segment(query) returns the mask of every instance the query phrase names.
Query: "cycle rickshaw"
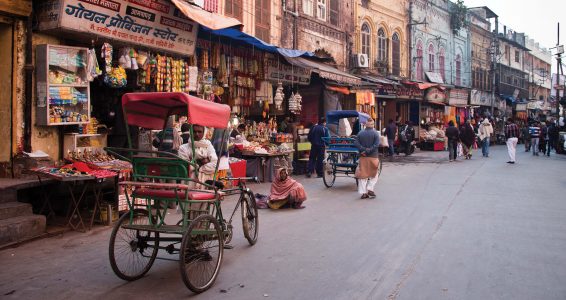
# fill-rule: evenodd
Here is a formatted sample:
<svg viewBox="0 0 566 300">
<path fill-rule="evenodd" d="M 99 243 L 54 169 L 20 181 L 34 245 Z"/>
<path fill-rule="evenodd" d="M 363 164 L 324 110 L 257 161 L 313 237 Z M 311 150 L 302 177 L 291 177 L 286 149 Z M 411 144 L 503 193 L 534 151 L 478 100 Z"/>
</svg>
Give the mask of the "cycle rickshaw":
<svg viewBox="0 0 566 300">
<path fill-rule="evenodd" d="M 190 162 L 172 153 L 157 151 L 145 151 L 133 148 L 128 134 L 129 148 L 106 148 L 107 151 L 131 162 L 132 170 L 131 181 L 119 183 L 125 190 L 129 211 L 120 218 L 113 229 L 109 244 L 109 257 L 112 269 L 119 278 L 130 281 L 137 280 L 148 272 L 156 258 L 171 260 L 173 259 L 157 256 L 159 249 L 171 254 L 178 254 L 179 265 L 183 281 L 190 290 L 196 293 L 203 292 L 212 286 L 218 274 L 223 258 L 223 251 L 232 236 L 232 228 L 231 221 L 240 206 L 244 235 L 250 245 L 254 245 L 258 237 L 258 212 L 253 193 L 244 182 L 253 178 L 224 178 L 239 181 L 237 188 L 220 190 L 217 186 L 218 163 L 216 167 L 212 183 L 198 182 L 198 167 L 194 154 Z M 187 115 L 190 126 L 192 154 L 195 152 L 193 125 L 210 127 L 220 130 L 227 129 L 230 116 L 230 106 L 214 103 L 182 93 L 130 93 L 123 96 L 122 103 L 126 124 L 156 130 L 165 128 L 167 118 L 172 115 Z M 228 222 L 224 218 L 221 207 L 221 201 L 226 195 L 241 194 Z M 165 218 L 170 203 L 178 204 L 182 217 L 178 222 L 167 223 Z M 221 140 L 223 145 L 227 144 L 228 129 Z"/>
<path fill-rule="evenodd" d="M 353 177 L 358 164 L 359 156 L 359 151 L 355 145 L 355 136 L 346 137 L 332 136 L 323 138 L 326 148 L 325 155 L 323 181 L 324 185 L 329 188 L 334 185 L 336 177 Z M 364 125 L 370 117 L 368 114 L 352 110 L 338 110 L 336 111 L 329 111 L 326 116 L 327 126 L 330 128 L 334 127 L 336 133 L 340 132 L 340 120 L 348 118 L 356 118 L 353 128 L 353 133 L 356 133 L 363 129 Z M 378 174 L 381 174 L 382 165 L 380 159 L 379 166 L 379 170 Z M 358 183 L 356 178 L 356 184 Z"/>
</svg>

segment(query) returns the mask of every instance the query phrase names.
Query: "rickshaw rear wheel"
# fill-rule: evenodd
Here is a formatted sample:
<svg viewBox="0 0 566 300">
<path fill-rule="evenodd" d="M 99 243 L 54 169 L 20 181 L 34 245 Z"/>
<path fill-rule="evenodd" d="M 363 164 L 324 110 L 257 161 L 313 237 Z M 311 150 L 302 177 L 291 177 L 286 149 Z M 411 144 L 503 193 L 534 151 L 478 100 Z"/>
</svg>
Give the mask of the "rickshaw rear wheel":
<svg viewBox="0 0 566 300">
<path fill-rule="evenodd" d="M 150 231 L 126 229 L 121 226 L 128 225 L 130 220 L 130 213 L 125 213 L 119 220 L 113 228 L 109 244 L 109 258 L 112 269 L 117 276 L 123 280 L 132 281 L 136 280 L 144 276 L 149 270 L 154 262 L 158 252 L 159 242 L 159 233 Z M 140 209 L 136 209 L 133 216 L 132 225 L 149 225 L 149 214 L 147 210 Z"/>
<path fill-rule="evenodd" d="M 245 193 L 241 195 L 243 197 L 241 205 L 242 222 L 244 235 L 248 241 L 250 245 L 254 245 L 257 241 L 258 235 L 258 227 L 259 223 L 258 216 L 258 209 L 256 204 L 254 195 L 251 193 Z"/>
<path fill-rule="evenodd" d="M 200 293 L 209 289 L 214 283 L 217 277 L 222 262 L 223 254 L 223 234 L 222 229 L 216 218 L 208 214 L 198 216 L 193 220 L 182 238 L 179 261 L 181 274 L 184 283 L 193 293 Z"/>
</svg>

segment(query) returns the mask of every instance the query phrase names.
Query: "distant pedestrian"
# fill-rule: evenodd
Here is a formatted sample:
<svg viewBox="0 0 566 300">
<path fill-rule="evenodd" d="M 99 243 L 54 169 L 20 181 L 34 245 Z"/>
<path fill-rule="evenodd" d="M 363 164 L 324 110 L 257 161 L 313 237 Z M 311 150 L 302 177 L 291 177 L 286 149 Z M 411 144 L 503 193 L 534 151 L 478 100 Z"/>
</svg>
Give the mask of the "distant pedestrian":
<svg viewBox="0 0 566 300">
<path fill-rule="evenodd" d="M 358 165 L 355 172 L 356 177 L 358 180 L 358 190 L 361 195 L 361 199 L 365 199 L 370 197 L 374 198 L 376 195 L 374 191 L 375 184 L 377 183 L 378 179 L 379 166 L 378 149 L 380 141 L 380 133 L 374 129 L 375 123 L 370 117 L 365 124 L 365 129 L 359 132 L 355 140 L 355 144 L 360 153 L 360 158 L 358 161 Z"/>
<path fill-rule="evenodd" d="M 547 156 L 551 156 L 550 155 L 551 148 L 557 149 L 557 146 L 559 135 L 558 127 L 555 121 L 551 121 L 550 125 L 548 129 L 548 138 L 549 138 L 547 150 Z"/>
<path fill-rule="evenodd" d="M 385 130 L 385 134 L 387 138 L 389 146 L 389 156 L 393 156 L 395 152 L 394 146 L 395 138 L 397 134 L 397 127 L 395 123 L 392 119 L 389 119 L 389 122 Z"/>
<path fill-rule="evenodd" d="M 533 155 L 538 156 L 541 130 L 538 122 L 534 122 L 529 128 L 529 132 L 531 137 L 531 143 L 532 151 Z"/>
<path fill-rule="evenodd" d="M 473 126 L 471 125 L 471 121 L 467 119 L 465 123 L 460 130 L 460 141 L 462 142 L 464 155 L 465 159 L 471 159 L 473 151 L 473 145 L 476 139 L 476 137 Z"/>
<path fill-rule="evenodd" d="M 541 131 L 539 141 L 539 150 L 537 151 L 542 152 L 543 156 L 544 155 L 546 151 L 546 149 L 548 138 L 548 127 L 547 127 L 545 122 L 541 122 L 540 127 Z"/>
<path fill-rule="evenodd" d="M 325 146 L 324 142 L 322 138 L 330 136 L 328 128 L 326 126 L 326 118 L 321 118 L 318 123 L 311 128 L 308 135 L 308 139 L 311 144 L 310 156 L 309 157 L 308 168 L 306 176 L 310 178 L 312 173 L 316 172 L 318 177 L 323 177 L 323 163 L 325 150 Z"/>
<path fill-rule="evenodd" d="M 490 122 L 488 118 L 485 118 L 481 123 L 478 130 L 480 142 L 481 142 L 482 149 L 482 153 L 483 157 L 489 157 L 489 155 L 490 139 L 494 132 L 493 127 Z"/>
<path fill-rule="evenodd" d="M 456 128 L 453 121 L 449 121 L 448 126 L 448 127 L 445 132 L 446 137 L 448 138 L 448 142 L 449 160 L 451 162 L 457 159 L 457 152 L 459 137 L 459 132 L 458 128 Z"/>
<path fill-rule="evenodd" d="M 525 152 L 529 152 L 531 147 L 531 138 L 529 126 L 528 124 L 524 124 L 522 128 L 522 137 L 524 144 L 525 148 Z"/>
<path fill-rule="evenodd" d="M 516 160 L 516 148 L 518 141 L 518 137 L 520 133 L 518 127 L 511 118 L 507 120 L 505 127 L 505 135 L 507 140 L 506 145 L 507 143 L 508 154 L 510 159 L 507 163 L 511 164 L 515 164 Z"/>
</svg>

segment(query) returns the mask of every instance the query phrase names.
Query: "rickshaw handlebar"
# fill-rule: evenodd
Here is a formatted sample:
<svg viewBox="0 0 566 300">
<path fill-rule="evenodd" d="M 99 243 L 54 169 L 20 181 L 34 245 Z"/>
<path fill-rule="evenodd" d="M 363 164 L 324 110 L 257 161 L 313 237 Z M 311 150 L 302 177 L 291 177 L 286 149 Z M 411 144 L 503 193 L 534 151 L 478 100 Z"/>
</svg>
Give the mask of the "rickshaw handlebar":
<svg viewBox="0 0 566 300">
<path fill-rule="evenodd" d="M 226 177 L 221 179 L 223 179 L 231 181 L 237 180 L 246 181 L 252 181 L 256 183 L 260 183 L 260 182 L 257 176 L 253 176 L 255 177 Z"/>
</svg>

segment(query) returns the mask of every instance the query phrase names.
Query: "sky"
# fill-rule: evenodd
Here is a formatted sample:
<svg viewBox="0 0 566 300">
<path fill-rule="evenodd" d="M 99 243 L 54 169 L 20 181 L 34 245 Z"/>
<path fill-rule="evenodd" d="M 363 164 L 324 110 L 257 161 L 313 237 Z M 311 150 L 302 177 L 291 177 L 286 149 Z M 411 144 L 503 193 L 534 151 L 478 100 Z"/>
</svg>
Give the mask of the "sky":
<svg viewBox="0 0 566 300">
<path fill-rule="evenodd" d="M 464 0 L 464 4 L 468 7 L 486 6 L 499 16 L 499 22 L 518 32 L 523 32 L 540 44 L 542 47 L 551 48 L 556 46 L 557 40 L 557 25 L 560 21 L 560 44 L 566 45 L 566 0 Z M 555 72 L 556 65 L 554 59 L 553 66 L 554 64 L 553 72 Z"/>
</svg>

